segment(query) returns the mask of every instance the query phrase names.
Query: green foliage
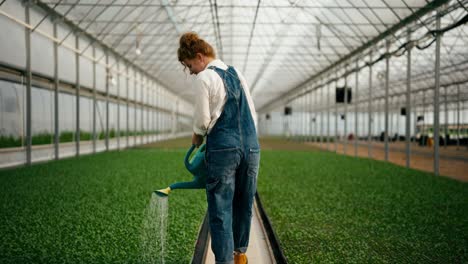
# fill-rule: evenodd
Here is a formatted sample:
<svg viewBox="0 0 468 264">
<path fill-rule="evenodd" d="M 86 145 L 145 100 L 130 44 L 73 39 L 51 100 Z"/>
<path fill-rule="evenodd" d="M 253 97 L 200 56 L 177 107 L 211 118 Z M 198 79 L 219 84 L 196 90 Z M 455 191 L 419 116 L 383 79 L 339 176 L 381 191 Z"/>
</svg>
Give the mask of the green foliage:
<svg viewBox="0 0 468 264">
<path fill-rule="evenodd" d="M 290 140 L 302 142 L 334 142 L 335 138 L 336 137 L 328 137 L 328 138 L 325 136 L 319 137 L 321 136 L 309 136 L 300 135 L 296 136 L 293 136 L 288 139 Z"/>
<path fill-rule="evenodd" d="M 358 159 L 326 152 L 294 152 L 262 151 L 261 166 L 258 181 L 258 190 L 289 263 L 468 263 L 468 184 L 427 173 L 408 169 L 391 164 L 367 159 Z"/>
<path fill-rule="evenodd" d="M 97 136 L 98 139 L 100 140 L 105 139 L 106 135 L 105 131 L 100 131 Z"/>
<path fill-rule="evenodd" d="M 70 131 L 62 131 L 60 134 L 59 138 L 59 142 L 61 143 L 68 142 L 73 142 L 74 140 L 74 132 Z"/>
<path fill-rule="evenodd" d="M 88 141 L 92 140 L 92 133 L 81 130 L 80 131 L 80 141 Z"/>
<path fill-rule="evenodd" d="M 468 262 L 468 193 L 468 184 L 374 160 L 360 159 L 324 152 L 278 151 L 262 151 L 260 174 L 258 180 L 258 190 L 289 263 L 412 263 L 416 262 L 455 263 Z M 168 186 L 172 182 L 191 179 L 183 164 L 184 150 L 161 150 L 138 148 L 124 151 L 102 153 L 57 161 L 16 169 L 0 171 L 0 263 L 141 263 L 140 242 L 145 209 L 149 202 L 151 191 Z M 175 190 L 169 197 L 168 241 L 166 263 L 188 263 L 192 256 L 198 229 L 207 209 L 204 190 Z"/>
<path fill-rule="evenodd" d="M 32 138 L 32 145 L 38 145 L 53 144 L 53 134 L 46 132 L 41 132 L 43 133 L 38 133 L 33 135 Z"/>
<path fill-rule="evenodd" d="M 43 132 L 32 135 L 32 144 L 37 145 L 54 144 L 54 133 Z M 22 142 L 21 138 L 11 135 L 0 135 L 0 148 L 20 147 L 22 146 Z M 155 135 L 161 133 L 158 131 L 139 131 L 137 132 L 131 131 L 127 133 L 127 132 L 123 130 L 119 132 L 121 137 L 130 136 Z M 59 142 L 63 143 L 68 142 L 73 142 L 75 139 L 75 133 L 72 131 L 61 131 L 59 138 Z M 80 130 L 80 141 L 88 141 L 92 140 L 92 133 L 86 131 Z M 117 131 L 114 129 L 109 129 L 109 138 L 113 138 L 117 137 Z M 106 135 L 105 131 L 100 131 L 102 132 L 97 133 L 97 139 L 101 140 L 105 139 Z M 165 133 L 169 133 L 170 131 L 165 131 Z"/>
<path fill-rule="evenodd" d="M 20 147 L 22 146 L 22 142 L 20 137 L 18 137 L 11 135 L 0 135 L 0 148 L 7 148 L 16 147 Z"/>
<path fill-rule="evenodd" d="M 0 263 L 141 263 L 140 242 L 145 210 L 149 203 L 152 191 L 167 186 L 172 182 L 192 179 L 183 164 L 184 151 L 144 149 L 132 149 L 127 151 L 101 153 L 14 169 L 0 171 L 0 259 Z M 206 212 L 205 192 L 201 190 L 174 190 L 169 199 L 169 213 L 166 263 L 190 263 L 199 227 Z"/>
</svg>

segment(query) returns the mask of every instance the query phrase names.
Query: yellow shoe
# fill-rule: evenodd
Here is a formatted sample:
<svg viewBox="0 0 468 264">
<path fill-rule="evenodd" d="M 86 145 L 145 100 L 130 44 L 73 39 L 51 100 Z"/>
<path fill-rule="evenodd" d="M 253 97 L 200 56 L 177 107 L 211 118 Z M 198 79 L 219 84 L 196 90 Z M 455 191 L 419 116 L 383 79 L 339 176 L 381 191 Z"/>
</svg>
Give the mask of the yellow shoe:
<svg viewBox="0 0 468 264">
<path fill-rule="evenodd" d="M 248 264 L 248 261 L 247 257 L 245 253 L 237 253 L 237 251 L 234 255 L 234 263 L 237 264 Z"/>
</svg>

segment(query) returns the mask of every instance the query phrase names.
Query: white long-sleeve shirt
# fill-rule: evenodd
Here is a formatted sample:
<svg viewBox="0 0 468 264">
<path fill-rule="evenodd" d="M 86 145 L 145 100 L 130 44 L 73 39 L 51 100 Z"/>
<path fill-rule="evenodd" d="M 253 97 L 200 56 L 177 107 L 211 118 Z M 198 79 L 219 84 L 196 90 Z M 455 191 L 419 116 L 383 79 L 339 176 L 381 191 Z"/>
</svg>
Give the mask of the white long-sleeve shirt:
<svg viewBox="0 0 468 264">
<path fill-rule="evenodd" d="M 204 70 L 197 74 L 194 82 L 195 96 L 195 106 L 193 130 L 195 134 L 204 136 L 210 133 L 211 130 L 220 116 L 224 108 L 227 99 L 226 92 L 223 81 L 219 75 L 213 70 L 207 68 L 211 66 L 214 66 L 227 71 L 228 66 L 219 59 L 215 59 L 208 64 Z M 257 116 L 248 86 L 242 74 L 236 69 L 248 103 L 252 117 L 256 127 Z"/>
</svg>

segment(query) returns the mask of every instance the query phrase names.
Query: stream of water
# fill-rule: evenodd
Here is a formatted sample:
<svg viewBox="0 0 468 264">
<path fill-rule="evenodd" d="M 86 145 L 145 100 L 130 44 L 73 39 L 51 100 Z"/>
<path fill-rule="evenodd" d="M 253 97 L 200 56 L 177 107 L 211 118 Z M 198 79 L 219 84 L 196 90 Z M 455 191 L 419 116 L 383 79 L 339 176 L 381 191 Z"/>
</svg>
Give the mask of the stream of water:
<svg viewBox="0 0 468 264">
<path fill-rule="evenodd" d="M 160 197 L 153 192 L 149 204 L 146 209 L 143 224 L 143 228 L 141 236 L 142 263 L 158 263 L 165 264 L 165 251 L 167 232 L 168 204 L 168 197 Z"/>
</svg>

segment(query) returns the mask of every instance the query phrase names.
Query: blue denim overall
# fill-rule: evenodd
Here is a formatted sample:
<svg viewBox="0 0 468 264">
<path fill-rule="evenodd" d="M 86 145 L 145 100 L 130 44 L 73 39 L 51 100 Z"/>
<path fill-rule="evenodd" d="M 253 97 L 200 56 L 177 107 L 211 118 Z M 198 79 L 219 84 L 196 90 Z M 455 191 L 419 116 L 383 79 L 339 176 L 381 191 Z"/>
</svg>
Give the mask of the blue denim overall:
<svg viewBox="0 0 468 264">
<path fill-rule="evenodd" d="M 254 122 L 250 110 L 243 88 L 235 69 L 230 66 L 225 70 L 211 66 L 207 67 L 217 72 L 223 81 L 226 91 L 227 99 L 222 113 L 207 137 L 206 144 L 207 148 L 206 157 L 208 172 L 206 188 L 210 228 L 212 243 L 212 249 L 215 255 L 216 263 L 233 263 L 233 251 L 246 252 L 248 246 L 251 222 L 253 201 L 256 190 L 260 156 L 259 145 Z"/>
</svg>

